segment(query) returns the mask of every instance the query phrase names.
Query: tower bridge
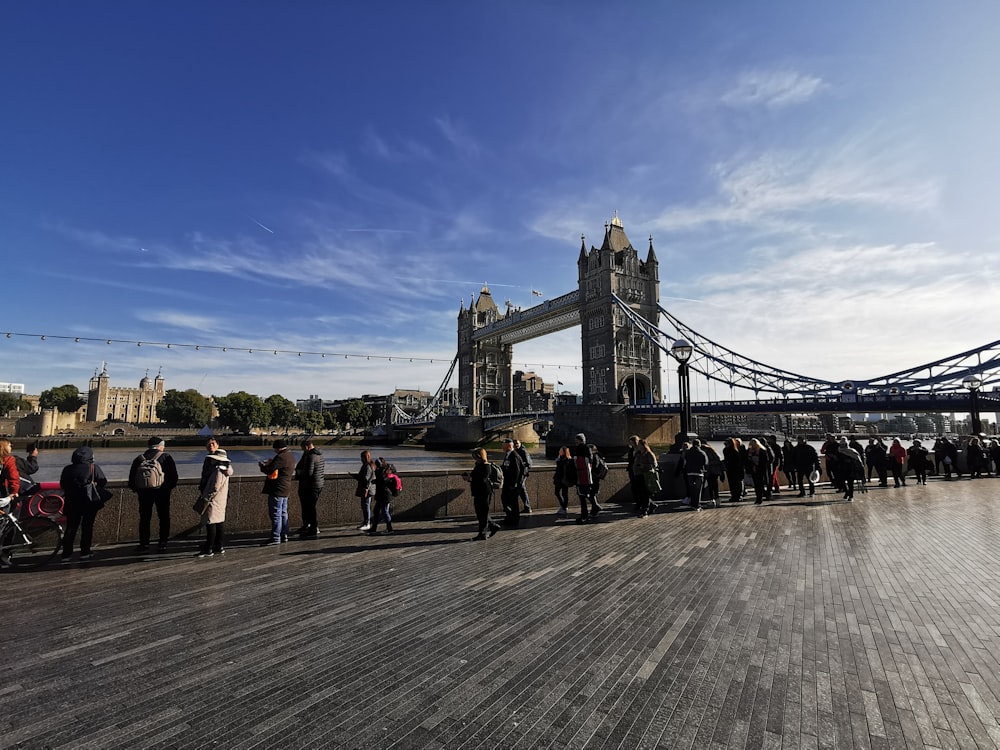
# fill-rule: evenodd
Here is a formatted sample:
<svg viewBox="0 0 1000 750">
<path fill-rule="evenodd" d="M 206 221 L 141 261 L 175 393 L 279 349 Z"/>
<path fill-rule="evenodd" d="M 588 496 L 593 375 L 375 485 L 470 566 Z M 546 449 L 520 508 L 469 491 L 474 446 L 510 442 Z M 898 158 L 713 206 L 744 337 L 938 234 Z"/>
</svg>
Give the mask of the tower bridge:
<svg viewBox="0 0 1000 750">
<path fill-rule="evenodd" d="M 651 237 L 644 257 L 633 247 L 617 214 L 606 224 L 601 246 L 588 248 L 583 236 L 577 262 L 578 288 L 527 309 L 510 308 L 501 313 L 487 285 L 458 314 L 458 351 L 434 400 L 436 404 L 457 369 L 458 399 L 465 411 L 464 420 L 477 424 L 459 442 L 467 442 L 470 434 L 484 431 L 483 418 L 513 413 L 513 346 L 519 343 L 579 325 L 581 333 L 582 404 L 557 407 L 552 417 L 554 440 L 565 441 L 578 431 L 592 436 L 597 423 L 604 434 L 593 436 L 602 445 L 623 445 L 628 434 L 664 432 L 660 437 L 671 437 L 676 425 L 669 419 L 680 411 L 680 404 L 663 404 L 661 378 L 663 357 L 679 339 L 688 342 L 693 350 L 687 368 L 710 381 L 753 394 L 753 399 L 700 403 L 693 412 L 865 412 L 974 411 L 1000 409 L 1000 341 L 876 378 L 836 381 L 786 371 L 728 349 L 688 326 L 659 304 L 659 266 Z M 444 440 L 454 426 L 438 415 L 434 432 Z M 431 407 L 421 415 L 421 420 L 435 415 Z"/>
</svg>

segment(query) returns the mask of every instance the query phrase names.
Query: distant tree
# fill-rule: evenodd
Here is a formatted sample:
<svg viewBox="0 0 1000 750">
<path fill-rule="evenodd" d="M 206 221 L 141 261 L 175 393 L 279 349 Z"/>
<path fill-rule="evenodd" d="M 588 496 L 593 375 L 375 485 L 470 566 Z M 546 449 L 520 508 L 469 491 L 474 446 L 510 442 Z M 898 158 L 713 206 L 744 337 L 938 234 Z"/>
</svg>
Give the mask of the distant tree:
<svg viewBox="0 0 1000 750">
<path fill-rule="evenodd" d="M 298 423 L 307 434 L 315 434 L 324 428 L 324 421 L 323 416 L 320 412 L 310 411 L 300 411 L 298 419 Z"/>
<path fill-rule="evenodd" d="M 157 405 L 156 410 L 157 416 L 171 425 L 190 427 L 199 427 L 205 425 L 210 421 L 212 412 L 212 404 L 211 400 L 194 389 L 179 391 L 175 389 L 169 389 Z"/>
<path fill-rule="evenodd" d="M 372 419 L 371 408 L 360 399 L 352 399 L 343 403 L 338 416 L 342 424 L 350 424 L 352 428 L 364 428 L 370 426 Z"/>
<path fill-rule="evenodd" d="M 41 392 L 39 400 L 40 408 L 45 409 L 54 408 L 63 413 L 72 413 L 77 411 L 85 402 L 77 387 L 71 384 L 66 384 Z"/>
<path fill-rule="evenodd" d="M 21 398 L 19 394 L 5 393 L 0 393 L 0 414 L 5 414 L 12 411 L 28 411 L 32 408 L 30 402 Z"/>
<path fill-rule="evenodd" d="M 280 427 L 287 433 L 290 427 L 299 423 L 299 410 L 293 402 L 282 396 L 277 394 L 273 394 L 265 399 L 265 403 L 270 407 L 271 419 L 270 424 Z"/>
<path fill-rule="evenodd" d="M 337 418 L 336 412 L 330 410 L 322 412 L 323 424 L 323 428 L 329 430 L 340 429 L 340 424 Z"/>
<path fill-rule="evenodd" d="M 219 419 L 222 424 L 236 431 L 243 432 L 249 432 L 252 427 L 260 427 L 269 425 L 271 421 L 270 407 L 258 396 L 239 391 L 222 397 L 212 397 L 219 413 Z"/>
</svg>

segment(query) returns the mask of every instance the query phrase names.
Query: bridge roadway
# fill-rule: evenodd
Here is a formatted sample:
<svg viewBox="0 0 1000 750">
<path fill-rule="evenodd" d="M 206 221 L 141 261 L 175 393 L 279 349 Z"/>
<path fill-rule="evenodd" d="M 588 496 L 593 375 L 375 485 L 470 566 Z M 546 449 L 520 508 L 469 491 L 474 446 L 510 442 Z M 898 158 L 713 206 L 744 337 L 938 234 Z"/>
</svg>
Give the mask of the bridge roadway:
<svg viewBox="0 0 1000 750">
<path fill-rule="evenodd" d="M 1000 744 L 1000 481 L 993 478 L 873 490 L 849 505 L 825 488 L 809 503 L 784 493 L 771 505 L 738 504 L 699 512 L 664 512 L 640 521 L 613 503 L 594 524 L 556 523 L 551 509 L 528 516 L 525 528 L 474 543 L 469 518 L 399 525 L 396 536 L 369 538 L 342 527 L 311 541 L 266 548 L 235 539 L 225 557 L 196 561 L 193 545 L 162 557 L 135 558 L 128 547 L 101 548 L 94 562 L 2 576 L 4 599 L 0 740 L 2 748 L 650 748 L 995 748 Z"/>
</svg>

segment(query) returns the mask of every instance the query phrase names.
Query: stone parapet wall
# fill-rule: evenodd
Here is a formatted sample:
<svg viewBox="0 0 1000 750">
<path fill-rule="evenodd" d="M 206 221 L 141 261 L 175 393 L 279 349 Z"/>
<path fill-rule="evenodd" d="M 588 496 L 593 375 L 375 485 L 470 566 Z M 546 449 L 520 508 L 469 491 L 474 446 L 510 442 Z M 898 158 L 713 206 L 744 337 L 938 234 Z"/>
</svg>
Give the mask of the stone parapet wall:
<svg viewBox="0 0 1000 750">
<path fill-rule="evenodd" d="M 475 517 L 468 483 L 463 480 L 461 471 L 449 471 L 400 472 L 404 490 L 392 502 L 393 524 L 416 520 L 430 520 L 449 517 Z M 266 498 L 262 493 L 263 477 L 232 477 L 227 507 L 226 534 L 267 533 L 270 528 Z M 94 539 L 97 544 L 116 544 L 138 540 L 138 497 L 121 482 L 109 482 L 114 496 L 97 516 Z M 352 477 L 341 474 L 328 476 L 317 506 L 320 528 L 361 525 L 360 501 L 354 495 L 356 484 Z M 171 511 L 172 536 L 184 535 L 197 530 L 199 518 L 190 508 L 198 496 L 198 481 L 182 480 L 172 494 Z M 531 470 L 527 485 L 533 508 L 537 511 L 554 511 L 558 506 L 554 496 L 552 468 L 539 468 Z M 624 465 L 610 465 L 608 477 L 601 484 L 600 501 L 623 502 L 629 500 L 628 479 Z M 289 527 L 293 531 L 301 526 L 300 506 L 294 489 L 289 501 Z M 503 514 L 498 491 L 493 501 L 493 514 Z M 574 487 L 570 489 L 570 511 L 579 508 Z M 154 512 L 152 538 L 157 538 L 157 520 Z"/>
</svg>

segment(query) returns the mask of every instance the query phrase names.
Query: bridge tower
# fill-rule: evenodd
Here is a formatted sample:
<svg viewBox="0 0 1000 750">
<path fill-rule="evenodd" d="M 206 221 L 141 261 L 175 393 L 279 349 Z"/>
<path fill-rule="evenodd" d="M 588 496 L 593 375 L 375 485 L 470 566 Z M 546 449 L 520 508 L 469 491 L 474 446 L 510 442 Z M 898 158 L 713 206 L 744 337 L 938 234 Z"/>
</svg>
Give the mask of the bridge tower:
<svg viewBox="0 0 1000 750">
<path fill-rule="evenodd" d="M 473 342 L 473 331 L 495 322 L 502 317 L 488 287 L 484 283 L 478 299 L 471 301 L 468 310 L 462 301 L 458 319 L 459 389 L 459 401 L 468 408 L 470 416 L 479 416 L 496 413 L 508 413 L 512 411 L 513 399 L 512 363 L 513 345 L 501 343 L 498 339 Z"/>
<path fill-rule="evenodd" d="M 646 404 L 658 402 L 662 395 L 660 351 L 629 324 L 624 314 L 613 301 L 611 295 L 615 294 L 639 316 L 657 326 L 659 293 L 658 264 L 651 237 L 646 260 L 642 261 L 628 238 L 617 214 L 606 226 L 602 247 L 588 250 L 583 237 L 578 261 L 584 404 Z"/>
</svg>

